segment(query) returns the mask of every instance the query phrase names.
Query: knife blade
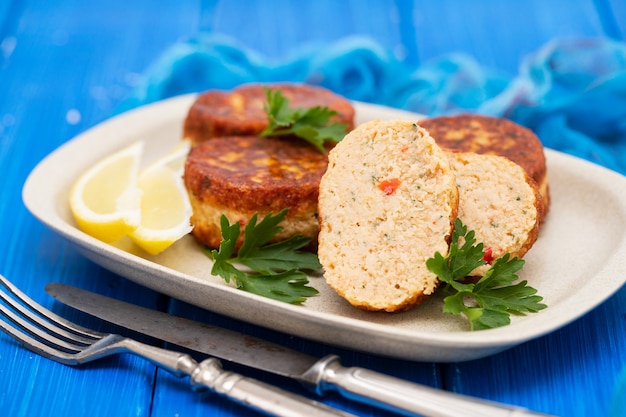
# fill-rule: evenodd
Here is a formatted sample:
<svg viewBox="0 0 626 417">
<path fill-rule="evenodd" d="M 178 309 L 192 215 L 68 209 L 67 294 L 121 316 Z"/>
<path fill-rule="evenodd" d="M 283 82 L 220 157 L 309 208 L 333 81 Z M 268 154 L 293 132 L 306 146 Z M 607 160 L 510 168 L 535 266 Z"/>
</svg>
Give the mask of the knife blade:
<svg viewBox="0 0 626 417">
<path fill-rule="evenodd" d="M 346 398 L 406 415 L 417 415 L 439 417 L 501 417 L 548 416 L 527 409 L 461 395 L 418 384 L 359 367 L 344 367 L 337 355 L 329 355 L 320 359 L 265 340 L 231 330 L 175 316 L 135 305 L 60 283 L 49 283 L 46 287 L 46 292 L 57 300 L 69 306 L 111 323 L 187 348 L 229 361 L 294 379 L 321 396 L 328 391 L 336 391 Z"/>
</svg>

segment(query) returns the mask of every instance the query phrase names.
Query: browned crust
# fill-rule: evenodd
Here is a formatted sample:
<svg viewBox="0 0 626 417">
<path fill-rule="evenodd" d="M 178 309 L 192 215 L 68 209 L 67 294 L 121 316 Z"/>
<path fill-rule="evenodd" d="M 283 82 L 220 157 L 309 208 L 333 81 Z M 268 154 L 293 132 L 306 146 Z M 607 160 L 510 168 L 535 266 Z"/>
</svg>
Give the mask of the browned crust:
<svg viewBox="0 0 626 417">
<path fill-rule="evenodd" d="M 287 207 L 288 211 L 285 222 L 301 223 L 309 220 L 315 224 L 315 230 L 301 231 L 303 235 L 317 240 L 317 204 L 320 180 L 328 164 L 327 154 L 323 154 L 302 140 L 291 140 L 283 138 L 262 138 L 251 136 L 219 137 L 202 143 L 192 149 L 185 163 L 184 180 L 193 208 L 192 222 L 196 238 L 207 246 L 216 247 L 220 242 L 219 223 L 210 219 L 209 213 L 220 212 L 238 216 L 229 220 L 238 221 L 244 226 L 254 213 L 259 213 L 259 220 L 268 213 L 277 213 Z M 285 226 L 286 231 L 294 231 Z"/>
<path fill-rule="evenodd" d="M 283 96 L 289 99 L 290 107 L 297 108 L 308 108 L 316 106 L 328 107 L 338 113 L 332 120 L 347 124 L 347 132 L 354 127 L 354 108 L 348 100 L 324 88 L 304 84 L 282 83 L 274 84 L 246 84 L 229 91 L 210 90 L 200 95 L 191 107 L 184 122 L 183 131 L 183 137 L 190 139 L 195 144 L 214 137 L 227 136 L 257 136 L 267 127 L 268 123 L 264 106 L 266 99 L 264 88 L 280 89 Z"/>
<path fill-rule="evenodd" d="M 363 303 L 353 299 L 348 299 L 345 293 L 336 289 L 334 289 L 341 297 L 349 301 L 350 305 L 360 310 L 369 312 L 390 313 L 399 313 L 409 311 L 418 306 L 430 296 L 423 293 L 416 293 L 399 304 L 385 307 L 386 308 L 379 308 L 373 307 L 367 303 Z"/>
<path fill-rule="evenodd" d="M 445 149 L 456 151 L 499 155 L 507 158 L 521 166 L 536 183 L 542 198 L 544 207 L 542 221 L 547 213 L 550 199 L 547 178 L 547 169 L 543 145 L 538 138 L 531 130 L 506 119 L 480 115 L 463 114 L 459 115 L 436 117 L 422 120 L 418 123 L 429 132 L 439 146 Z"/>
<path fill-rule="evenodd" d="M 431 134 L 439 146 L 446 149 L 487 154 L 494 154 L 506 157 L 524 168 L 527 173 L 538 183 L 542 180 L 546 172 L 545 157 L 543 151 L 543 146 L 536 135 L 530 130 L 511 121 L 506 119 L 477 115 L 465 115 L 438 117 L 422 120 L 419 124 Z"/>
</svg>

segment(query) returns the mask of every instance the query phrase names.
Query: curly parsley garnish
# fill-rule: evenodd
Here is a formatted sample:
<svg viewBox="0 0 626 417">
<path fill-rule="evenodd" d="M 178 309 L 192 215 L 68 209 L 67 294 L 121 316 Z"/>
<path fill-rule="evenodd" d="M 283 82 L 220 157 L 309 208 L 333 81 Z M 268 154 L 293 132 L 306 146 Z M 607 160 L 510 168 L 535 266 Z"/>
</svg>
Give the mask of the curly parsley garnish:
<svg viewBox="0 0 626 417">
<path fill-rule="evenodd" d="M 302 270 L 316 270 L 322 268 L 315 253 L 298 251 L 309 243 L 310 239 L 298 235 L 277 243 L 266 244 L 283 228 L 277 225 L 285 218 L 287 208 L 275 215 L 268 214 L 257 225 L 257 213 L 252 216 L 244 231 L 244 241 L 236 256 L 234 256 L 236 243 L 241 232 L 239 223 L 230 224 L 226 216 L 222 215 L 220 220 L 222 239 L 218 250 L 205 250 L 205 253 L 215 261 L 211 273 L 222 277 L 228 284 L 232 280 L 238 289 L 292 304 L 301 304 L 310 296 L 316 295 L 319 291 L 309 286 L 307 276 Z M 243 265 L 252 271 L 246 272 L 237 268 L 235 264 Z"/>
<path fill-rule="evenodd" d="M 290 107 L 288 99 L 282 95 L 280 90 L 265 89 L 267 101 L 264 108 L 268 116 L 269 125 L 261 132 L 260 137 L 287 135 L 294 135 L 305 140 L 317 148 L 320 152 L 325 153 L 324 142 L 328 141 L 336 143 L 342 140 L 346 133 L 347 125 L 336 122 L 329 124 L 331 117 L 335 116 L 337 112 L 326 107 L 317 106 L 304 109 Z"/>
<path fill-rule="evenodd" d="M 438 252 L 426 262 L 428 269 L 434 273 L 446 284 L 443 290 L 448 296 L 444 298 L 444 313 L 463 314 L 469 319 L 471 331 L 498 327 L 510 324 L 510 315 L 536 312 L 547 307 L 545 304 L 539 303 L 544 299 L 536 294 L 537 290 L 527 285 L 526 280 L 513 284 L 519 278 L 516 273 L 523 267 L 524 261 L 508 254 L 496 260 L 486 274 L 477 283 L 465 283 L 458 281 L 465 278 L 476 268 L 487 263 L 484 259 L 483 243 L 475 244 L 475 231 L 467 231 L 467 226 L 463 225 L 460 219 L 456 219 L 448 256 L 444 257 Z M 465 303 L 468 299 L 474 300 L 470 306 Z M 464 241 L 459 248 L 460 237 Z"/>
</svg>

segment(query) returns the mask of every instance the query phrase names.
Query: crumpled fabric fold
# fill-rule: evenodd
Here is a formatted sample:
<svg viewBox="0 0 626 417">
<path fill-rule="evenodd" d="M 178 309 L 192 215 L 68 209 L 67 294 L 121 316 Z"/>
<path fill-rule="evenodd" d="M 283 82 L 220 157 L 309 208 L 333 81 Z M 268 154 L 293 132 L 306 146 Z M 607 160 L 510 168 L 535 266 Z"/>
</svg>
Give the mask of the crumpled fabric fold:
<svg viewBox="0 0 626 417">
<path fill-rule="evenodd" d="M 520 67 L 520 75 L 511 82 L 500 98 L 495 98 L 493 103 L 486 102 L 477 108 L 477 112 L 506 117 L 535 131 L 547 147 L 573 154 L 626 174 L 626 44 L 604 39 L 570 39 L 550 42 L 538 51 L 526 58 Z"/>
<path fill-rule="evenodd" d="M 512 77 L 482 66 L 472 57 L 466 54 L 452 53 L 423 63 L 417 68 L 408 67 L 373 40 L 365 37 L 348 37 L 329 44 L 308 46 L 281 60 L 273 60 L 227 37 L 205 34 L 174 44 L 147 70 L 130 96 L 122 103 L 117 112 L 178 95 L 212 89 L 229 89 L 242 83 L 287 81 L 308 83 L 325 87 L 350 99 L 401 108 L 430 116 L 475 113 L 508 118 L 533 130 L 547 147 L 569 153 L 626 174 L 626 44 L 605 38 L 554 39 L 520 62 L 518 74 Z"/>
<path fill-rule="evenodd" d="M 406 69 L 386 51 L 373 41 L 358 37 L 349 37 L 336 42 L 331 48 L 324 48 L 310 58 L 311 65 L 305 77 L 305 82 L 327 88 L 352 100 L 381 104 L 386 104 L 390 91 L 396 80 L 405 78 Z"/>
</svg>

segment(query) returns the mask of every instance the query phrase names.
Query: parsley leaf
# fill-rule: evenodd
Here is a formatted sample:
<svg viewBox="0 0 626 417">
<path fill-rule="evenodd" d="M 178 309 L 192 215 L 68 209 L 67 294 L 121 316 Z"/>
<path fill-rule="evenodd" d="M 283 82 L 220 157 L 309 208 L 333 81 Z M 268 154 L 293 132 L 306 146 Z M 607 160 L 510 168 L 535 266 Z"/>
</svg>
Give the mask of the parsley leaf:
<svg viewBox="0 0 626 417">
<path fill-rule="evenodd" d="M 218 250 L 205 250 L 205 254 L 215 260 L 211 273 L 221 277 L 228 283 L 233 282 L 238 289 L 292 304 L 301 304 L 308 297 L 319 293 L 315 288 L 308 286 L 307 275 L 301 270 L 316 270 L 321 268 L 318 257 L 313 253 L 298 250 L 310 243 L 310 238 L 294 236 L 286 240 L 271 244 L 267 243 L 283 228 L 277 225 L 285 218 L 287 208 L 275 215 L 268 214 L 257 225 L 257 213 L 252 216 L 244 231 L 244 242 L 235 256 L 235 245 L 241 233 L 239 222 L 230 225 L 226 216 L 222 215 L 220 221 L 222 240 Z M 247 272 L 236 267 L 237 263 L 252 270 Z"/>
<path fill-rule="evenodd" d="M 498 327 L 510 324 L 510 315 L 536 312 L 547 307 L 535 289 L 527 285 L 526 280 L 513 284 L 519 278 L 517 272 L 523 268 L 524 261 L 506 254 L 495 261 L 485 275 L 477 283 L 468 283 L 460 282 L 477 267 L 485 264 L 484 258 L 483 243 L 475 244 L 475 233 L 468 230 L 461 220 L 456 219 L 449 252 L 445 258 L 438 252 L 426 262 L 427 268 L 437 275 L 446 285 L 443 290 L 449 295 L 444 298 L 444 313 L 463 314 L 469 319 L 471 331 Z"/>
<path fill-rule="evenodd" d="M 308 109 L 294 108 L 289 107 L 289 100 L 283 96 L 280 90 L 265 89 L 267 101 L 264 108 L 268 116 L 269 125 L 260 133 L 262 137 L 286 135 L 295 135 L 305 140 L 317 148 L 320 152 L 325 153 L 324 142 L 328 141 L 336 143 L 342 140 L 346 133 L 347 125 L 336 122 L 329 124 L 331 117 L 335 116 L 337 112 L 326 107 L 316 106 Z"/>
</svg>

